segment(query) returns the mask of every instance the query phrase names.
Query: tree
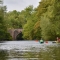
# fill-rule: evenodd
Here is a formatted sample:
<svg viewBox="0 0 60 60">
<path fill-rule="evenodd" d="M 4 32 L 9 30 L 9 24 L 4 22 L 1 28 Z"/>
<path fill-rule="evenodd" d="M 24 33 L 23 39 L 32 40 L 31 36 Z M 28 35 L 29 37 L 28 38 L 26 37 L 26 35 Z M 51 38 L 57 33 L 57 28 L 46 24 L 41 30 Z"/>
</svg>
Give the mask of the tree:
<svg viewBox="0 0 60 60">
<path fill-rule="evenodd" d="M 3 4 L 3 0 L 0 0 L 0 6 L 1 4 L 0 9 L 0 40 L 6 40 L 8 37 L 8 41 L 9 40 L 13 38 L 8 34 L 10 33 L 7 33 L 7 29 L 5 24 L 4 21 L 4 15 Z"/>
<path fill-rule="evenodd" d="M 60 1 L 58 0 L 51 0 L 51 3 L 50 0 L 43 0 L 39 3 L 41 3 L 38 7 L 38 11 L 37 15 L 41 17 L 39 17 L 40 19 L 40 25 L 42 32 L 41 33 L 42 37 L 46 40 L 55 40 L 58 34 L 60 37 L 60 26 L 59 28 L 60 24 L 59 21 L 60 23 L 60 13 L 59 15 L 60 11 Z"/>
<path fill-rule="evenodd" d="M 40 40 L 41 38 L 41 32 L 40 21 L 39 20 L 35 23 L 34 28 L 34 38 Z"/>
<path fill-rule="evenodd" d="M 37 39 L 34 34 L 34 26 L 37 21 L 36 12 L 35 8 L 34 10 L 33 7 L 29 6 L 26 10 L 26 14 L 27 18 L 25 19 L 27 19 L 27 23 L 24 25 L 23 30 L 23 38 L 28 40 L 32 40 Z M 27 11 L 28 9 L 28 13 Z"/>
</svg>

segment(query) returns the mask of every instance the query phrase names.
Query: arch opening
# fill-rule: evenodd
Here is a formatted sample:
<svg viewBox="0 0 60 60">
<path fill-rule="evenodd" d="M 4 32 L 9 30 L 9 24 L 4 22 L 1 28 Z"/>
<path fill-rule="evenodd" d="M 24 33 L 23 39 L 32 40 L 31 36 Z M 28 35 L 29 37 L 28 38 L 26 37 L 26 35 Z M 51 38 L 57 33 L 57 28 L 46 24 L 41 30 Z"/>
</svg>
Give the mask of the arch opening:
<svg viewBox="0 0 60 60">
<path fill-rule="evenodd" d="M 21 32 L 16 36 L 16 40 L 24 40 L 22 36 L 23 36 L 22 32 Z"/>
</svg>

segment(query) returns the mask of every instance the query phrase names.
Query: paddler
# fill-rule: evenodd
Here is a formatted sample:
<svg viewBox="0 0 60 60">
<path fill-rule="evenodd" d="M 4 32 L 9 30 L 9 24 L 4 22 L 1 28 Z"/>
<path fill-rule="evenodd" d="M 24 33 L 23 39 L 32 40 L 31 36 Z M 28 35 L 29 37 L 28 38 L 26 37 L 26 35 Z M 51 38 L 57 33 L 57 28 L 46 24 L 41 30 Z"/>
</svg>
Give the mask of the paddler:
<svg viewBox="0 0 60 60">
<path fill-rule="evenodd" d="M 57 42 L 60 43 L 60 38 L 57 37 Z"/>
<path fill-rule="evenodd" d="M 44 43 L 44 41 L 41 37 L 40 43 Z"/>
</svg>

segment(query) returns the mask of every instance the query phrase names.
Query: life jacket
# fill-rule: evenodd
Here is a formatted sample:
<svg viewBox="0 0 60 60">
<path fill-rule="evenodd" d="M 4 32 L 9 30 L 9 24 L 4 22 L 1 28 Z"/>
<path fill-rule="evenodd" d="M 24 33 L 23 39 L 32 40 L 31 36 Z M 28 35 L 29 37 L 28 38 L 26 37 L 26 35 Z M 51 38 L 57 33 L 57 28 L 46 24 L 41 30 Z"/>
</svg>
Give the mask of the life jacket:
<svg viewBox="0 0 60 60">
<path fill-rule="evenodd" d="M 44 43 L 44 41 L 42 40 L 40 40 L 40 43 Z"/>
</svg>

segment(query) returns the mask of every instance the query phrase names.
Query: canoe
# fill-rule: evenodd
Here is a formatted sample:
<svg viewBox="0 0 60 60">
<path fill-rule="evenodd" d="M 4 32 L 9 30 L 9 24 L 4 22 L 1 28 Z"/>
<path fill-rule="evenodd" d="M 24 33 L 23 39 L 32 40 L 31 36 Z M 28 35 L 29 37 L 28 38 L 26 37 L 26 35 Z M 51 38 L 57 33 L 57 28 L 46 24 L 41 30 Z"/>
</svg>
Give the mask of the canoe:
<svg viewBox="0 0 60 60">
<path fill-rule="evenodd" d="M 54 43 L 60 43 L 60 42 L 56 41 L 51 42 Z"/>
<path fill-rule="evenodd" d="M 54 41 L 53 41 L 52 43 L 58 43 Z"/>
</svg>

